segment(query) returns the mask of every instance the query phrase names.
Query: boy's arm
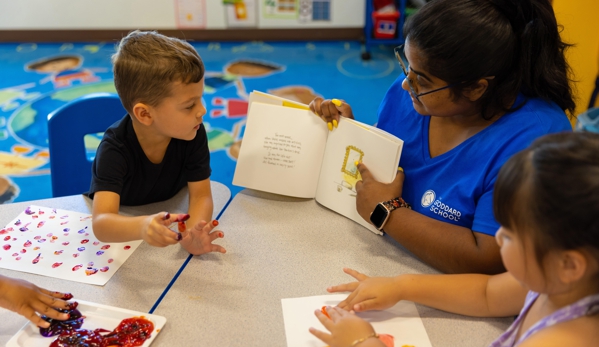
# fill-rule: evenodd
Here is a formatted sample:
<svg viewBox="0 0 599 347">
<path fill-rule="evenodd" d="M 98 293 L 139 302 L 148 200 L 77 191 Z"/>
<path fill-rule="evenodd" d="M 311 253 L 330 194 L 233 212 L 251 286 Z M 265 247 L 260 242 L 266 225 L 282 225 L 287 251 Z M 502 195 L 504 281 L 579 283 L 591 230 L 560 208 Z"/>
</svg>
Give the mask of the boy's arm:
<svg viewBox="0 0 599 347">
<path fill-rule="evenodd" d="M 213 208 L 213 201 L 212 197 L 210 179 L 205 179 L 205 180 L 194 182 L 188 182 L 189 196 L 189 204 L 188 213 L 191 217 L 187 222 L 187 226 L 192 226 L 198 223 L 202 220 L 209 222 L 212 220 Z"/>
<path fill-rule="evenodd" d="M 131 217 L 119 215 L 120 196 L 114 192 L 104 191 L 99 191 L 94 194 L 92 214 L 93 214 L 93 230 L 97 239 L 103 242 L 124 242 L 142 239 L 151 245 L 161 247 L 177 243 L 177 234 L 166 227 L 170 223 L 164 219 L 166 213 L 162 212 L 148 216 L 141 216 Z"/>
</svg>

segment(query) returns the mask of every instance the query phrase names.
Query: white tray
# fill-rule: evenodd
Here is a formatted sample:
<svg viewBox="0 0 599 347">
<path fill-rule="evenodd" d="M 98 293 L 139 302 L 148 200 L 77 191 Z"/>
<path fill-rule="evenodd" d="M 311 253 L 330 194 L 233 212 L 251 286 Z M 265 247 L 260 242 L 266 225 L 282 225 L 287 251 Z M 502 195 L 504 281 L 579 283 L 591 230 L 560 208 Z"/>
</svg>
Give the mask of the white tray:
<svg viewBox="0 0 599 347">
<path fill-rule="evenodd" d="M 114 330 L 123 319 L 127 318 L 143 316 L 154 324 L 154 330 L 149 339 L 141 346 L 146 347 L 150 345 L 166 323 L 166 317 L 109 306 L 99 304 L 80 300 L 76 300 L 79 304 L 77 308 L 85 318 L 81 329 L 92 330 L 102 328 L 108 330 Z M 48 347 L 56 338 L 56 336 L 50 337 L 45 337 L 40 334 L 39 328 L 32 323 L 28 323 L 8 341 L 6 347 Z"/>
</svg>

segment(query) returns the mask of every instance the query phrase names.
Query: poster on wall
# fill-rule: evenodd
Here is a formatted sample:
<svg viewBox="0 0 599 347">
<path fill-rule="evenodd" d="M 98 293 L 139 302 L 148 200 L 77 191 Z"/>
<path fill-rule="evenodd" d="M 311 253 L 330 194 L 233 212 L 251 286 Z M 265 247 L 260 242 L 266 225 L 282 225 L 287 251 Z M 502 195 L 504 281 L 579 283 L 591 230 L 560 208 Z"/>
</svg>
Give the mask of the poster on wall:
<svg viewBox="0 0 599 347">
<path fill-rule="evenodd" d="M 205 0 L 175 0 L 175 12 L 177 28 L 184 29 L 204 29 L 206 26 L 206 7 Z"/>
<path fill-rule="evenodd" d="M 299 11 L 299 0 L 264 0 L 263 13 L 264 18 L 292 19 L 297 19 Z"/>
<path fill-rule="evenodd" d="M 225 11 L 225 15 L 227 22 L 228 27 L 257 27 L 257 7 L 256 0 L 223 0 Z"/>
<path fill-rule="evenodd" d="M 300 23 L 323 22 L 331 22 L 331 0 L 264 0 L 263 7 L 263 18 L 268 19 L 289 19 L 296 20 Z"/>
</svg>

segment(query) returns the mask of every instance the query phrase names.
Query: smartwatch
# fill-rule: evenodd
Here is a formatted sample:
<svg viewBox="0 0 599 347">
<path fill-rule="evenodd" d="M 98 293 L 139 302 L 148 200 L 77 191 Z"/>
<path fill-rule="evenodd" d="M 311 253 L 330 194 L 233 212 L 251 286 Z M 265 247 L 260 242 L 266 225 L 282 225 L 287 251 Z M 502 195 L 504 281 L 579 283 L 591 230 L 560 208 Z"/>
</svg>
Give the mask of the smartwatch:
<svg viewBox="0 0 599 347">
<path fill-rule="evenodd" d="M 371 223 L 375 226 L 377 230 L 384 232 L 383 228 L 388 220 L 392 211 L 398 208 L 403 207 L 411 209 L 411 206 L 407 203 L 400 197 L 398 197 L 387 201 L 378 203 L 373 211 L 370 216 Z"/>
</svg>

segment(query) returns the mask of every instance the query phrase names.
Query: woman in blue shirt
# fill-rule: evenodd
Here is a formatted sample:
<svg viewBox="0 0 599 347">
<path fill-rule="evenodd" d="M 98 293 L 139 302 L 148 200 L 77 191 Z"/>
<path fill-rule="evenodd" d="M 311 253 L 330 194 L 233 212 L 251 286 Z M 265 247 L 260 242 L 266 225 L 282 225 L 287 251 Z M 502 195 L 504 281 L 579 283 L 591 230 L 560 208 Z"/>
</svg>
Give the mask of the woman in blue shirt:
<svg viewBox="0 0 599 347">
<path fill-rule="evenodd" d="M 565 111 L 572 113 L 575 109 L 564 51 L 569 46 L 561 40 L 552 7 L 549 0 L 437 0 L 428 3 L 409 19 L 404 29 L 405 44 L 396 48 L 396 55 L 404 72 L 389 89 L 379 108 L 378 127 L 405 141 L 400 164 L 404 171 L 390 185 L 377 182 L 362 163 L 358 166 L 364 180 L 356 185 L 358 212 L 425 262 L 444 272 L 500 273 L 504 270 L 494 236 L 499 226 L 493 215 L 492 203 L 493 187 L 500 167 L 512 155 L 528 146 L 535 138 L 548 133 L 572 130 Z M 334 128 L 340 116 L 354 118 L 349 105 L 316 98 L 309 106 Z M 404 208 L 404 200 L 412 209 Z"/>
</svg>

